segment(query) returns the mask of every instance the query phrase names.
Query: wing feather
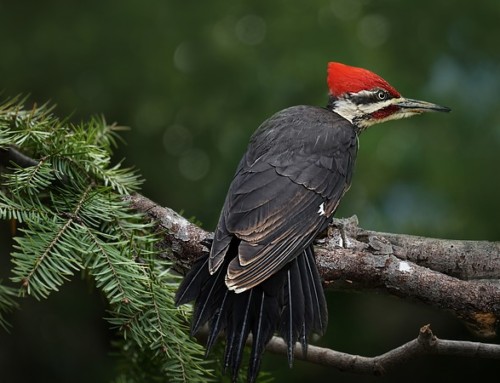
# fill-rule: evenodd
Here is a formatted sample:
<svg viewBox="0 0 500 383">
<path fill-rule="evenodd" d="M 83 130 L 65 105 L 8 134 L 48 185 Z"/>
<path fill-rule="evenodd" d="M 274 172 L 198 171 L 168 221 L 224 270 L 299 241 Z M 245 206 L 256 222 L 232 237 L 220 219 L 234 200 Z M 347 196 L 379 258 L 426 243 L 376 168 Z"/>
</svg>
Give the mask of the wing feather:
<svg viewBox="0 0 500 383">
<path fill-rule="evenodd" d="M 320 231 L 324 229 L 331 218 L 342 196 L 348 188 L 357 149 L 357 136 L 351 124 L 328 111 L 320 108 L 310 109 L 308 115 L 299 107 L 284 112 L 269 120 L 255 134 L 231 184 L 216 232 L 216 239 L 210 255 L 211 273 L 222 263 L 232 238 L 238 238 L 238 256 L 230 261 L 226 276 L 226 284 L 232 291 L 241 292 L 260 284 L 308 247 Z M 281 145 L 273 144 L 277 139 Z M 306 114 L 310 120 L 303 119 Z"/>
</svg>

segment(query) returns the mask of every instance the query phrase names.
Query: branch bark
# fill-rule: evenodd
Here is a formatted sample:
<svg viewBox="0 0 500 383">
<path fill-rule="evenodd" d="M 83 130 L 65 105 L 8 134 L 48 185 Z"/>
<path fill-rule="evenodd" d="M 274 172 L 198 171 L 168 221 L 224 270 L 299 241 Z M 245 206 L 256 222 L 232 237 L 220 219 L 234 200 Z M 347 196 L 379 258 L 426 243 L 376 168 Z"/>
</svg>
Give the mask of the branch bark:
<svg viewBox="0 0 500 383">
<path fill-rule="evenodd" d="M 500 243 L 481 241 L 463 241 L 436 239 L 397 234 L 380 233 L 359 228 L 356 216 L 348 219 L 335 220 L 324 237 L 315 245 L 317 265 L 325 288 L 358 290 L 363 289 L 383 290 L 403 298 L 419 301 L 452 312 L 466 323 L 478 337 L 495 337 L 500 317 Z M 191 223 L 171 209 L 159 206 L 145 197 L 137 194 L 127 198 L 132 208 L 146 214 L 157 223 L 157 229 L 165 234 L 161 245 L 164 255 L 173 261 L 175 270 L 183 274 L 197 258 L 207 251 L 206 243 L 212 239 L 212 234 Z"/>
<path fill-rule="evenodd" d="M 426 238 L 400 234 L 380 233 L 359 228 L 356 216 L 348 219 L 334 220 L 325 237 L 319 239 L 315 247 L 317 264 L 325 288 L 342 289 L 379 289 L 404 298 L 420 301 L 450 311 L 463 320 L 474 333 L 481 337 L 495 337 L 500 315 L 500 243 L 481 241 L 463 241 Z M 425 354 L 448 355 L 500 359 L 500 345 L 477 342 L 456 341 L 439 339 L 433 335 L 430 326 L 426 325 L 421 328 L 417 338 L 379 356 L 369 357 L 348 354 L 321 347 L 310 345 L 306 354 L 302 352 L 300 344 L 296 345 L 295 358 L 336 368 L 340 370 L 366 374 L 381 375 L 391 368 L 412 358 Z M 160 246 L 164 255 L 172 261 L 174 269 L 183 274 L 187 271 L 193 262 L 207 250 L 213 235 L 190 222 L 171 209 L 159 206 L 144 196 L 136 194 L 125 198 L 132 208 L 150 217 L 163 237 Z M 281 338 L 273 337 L 266 347 L 270 352 L 287 355 L 287 346 Z"/>
<path fill-rule="evenodd" d="M 500 248 L 498 243 L 479 241 L 462 241 L 427 238 L 405 235 L 381 233 L 360 229 L 355 218 L 344 220 L 337 220 L 330 228 L 328 235 L 320 245 L 316 246 L 317 262 L 326 286 L 356 289 L 383 289 L 394 295 L 422 302 L 452 312 L 466 323 L 470 330 L 480 337 L 495 337 L 500 315 L 500 284 L 496 278 L 500 278 Z M 488 270 L 488 276 L 492 279 L 476 279 L 464 280 L 456 277 L 485 278 L 484 270 Z"/>
<path fill-rule="evenodd" d="M 361 229 L 355 216 L 333 222 L 324 238 L 319 239 L 315 247 L 317 263 L 325 288 L 358 290 L 363 289 L 383 290 L 403 298 L 416 300 L 451 312 L 466 322 L 471 331 L 482 337 L 494 337 L 500 318 L 500 243 L 481 241 L 461 241 L 418 237 L 409 235 L 382 233 Z M 160 245 L 164 255 L 173 261 L 175 270 L 184 274 L 193 262 L 207 250 L 206 243 L 212 239 L 212 234 L 191 223 L 171 209 L 159 206 L 145 197 L 138 194 L 127 197 L 131 207 L 148 215 L 157 225 L 157 229 L 165 233 Z"/>
<path fill-rule="evenodd" d="M 437 355 L 447 355 L 467 357 L 475 357 L 495 359 L 500 359 L 500 345 L 477 342 L 445 340 L 437 338 L 432 332 L 429 325 L 425 325 L 420 330 L 417 338 L 376 357 L 366 357 L 344 353 L 325 348 L 310 345 L 305 356 L 302 352 L 301 346 L 297 342 L 295 357 L 302 360 L 336 368 L 342 371 L 373 375 L 382 375 L 391 369 L 415 357 L 432 354 Z M 281 338 L 273 337 L 267 346 L 267 350 L 274 353 L 286 355 L 287 345 Z"/>
</svg>

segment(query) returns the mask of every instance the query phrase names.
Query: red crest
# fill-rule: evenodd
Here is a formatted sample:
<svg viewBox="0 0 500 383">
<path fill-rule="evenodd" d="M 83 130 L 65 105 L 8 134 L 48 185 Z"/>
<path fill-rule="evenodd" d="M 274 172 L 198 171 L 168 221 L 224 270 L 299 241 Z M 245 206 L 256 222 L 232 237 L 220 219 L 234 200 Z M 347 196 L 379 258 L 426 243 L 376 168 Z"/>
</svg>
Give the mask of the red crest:
<svg viewBox="0 0 500 383">
<path fill-rule="evenodd" d="M 396 98 L 400 97 L 399 92 L 386 81 L 382 78 L 371 71 L 361 68 L 349 66 L 341 63 L 333 62 L 329 62 L 327 72 L 327 82 L 330 93 L 337 98 L 346 93 L 356 93 L 363 90 L 370 90 L 376 88 L 382 88 L 389 92 L 392 96 Z"/>
</svg>

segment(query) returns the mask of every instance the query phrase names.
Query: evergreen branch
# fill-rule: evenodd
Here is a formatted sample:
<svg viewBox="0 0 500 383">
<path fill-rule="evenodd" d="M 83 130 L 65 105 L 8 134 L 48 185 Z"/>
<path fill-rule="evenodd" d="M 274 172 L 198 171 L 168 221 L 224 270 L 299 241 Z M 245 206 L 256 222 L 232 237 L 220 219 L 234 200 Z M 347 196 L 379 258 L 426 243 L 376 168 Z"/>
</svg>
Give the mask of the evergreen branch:
<svg viewBox="0 0 500 383">
<path fill-rule="evenodd" d="M 39 200 L 37 195 L 25 196 L 25 200 L 19 201 L 8 198 L 4 192 L 0 190 L 0 219 L 12 220 L 16 220 L 20 223 L 27 221 L 42 221 L 48 219 L 50 213 Z"/>
<path fill-rule="evenodd" d="M 35 164 L 35 165 L 27 167 L 15 169 L 12 174 L 5 177 L 4 185 L 10 188 L 10 191 L 15 194 L 28 192 L 37 193 L 47 188 L 55 179 L 51 164 L 46 162 L 46 159 L 42 159 Z M 32 189 L 29 191 L 26 189 Z"/>
<path fill-rule="evenodd" d="M 174 331 L 176 337 L 187 340 L 187 325 L 181 333 L 176 329 L 168 325 L 165 317 L 164 308 L 168 306 L 167 302 L 162 302 L 163 298 L 159 293 L 165 293 L 155 283 L 150 282 L 150 291 L 152 295 L 152 304 L 150 308 L 150 312 L 145 314 L 150 317 L 151 322 L 154 323 L 154 333 L 150 334 L 154 341 L 151 345 L 152 350 L 161 353 L 165 353 L 170 360 L 168 368 L 176 373 L 178 381 L 185 382 L 191 382 L 193 379 L 201 381 L 205 380 L 205 373 L 200 374 L 199 369 L 188 370 L 185 366 L 186 361 L 181 356 L 181 347 L 185 347 L 184 342 L 172 342 L 168 340 Z M 170 311 L 175 310 L 171 306 Z M 164 310 L 160 309 L 161 306 Z"/>
<path fill-rule="evenodd" d="M 127 304 L 132 304 L 137 305 L 140 309 L 141 305 L 140 302 L 136 302 L 135 297 L 138 295 L 133 292 L 136 283 L 138 283 L 141 277 L 141 273 L 135 270 L 140 267 L 139 265 L 125 256 L 116 249 L 114 245 L 102 242 L 92 230 L 86 227 L 86 231 L 93 245 L 92 247 L 93 251 L 91 256 L 87 257 L 85 266 L 91 275 L 95 278 L 97 287 L 101 289 L 106 295 L 111 305 L 121 302 Z M 124 285 L 129 278 L 130 274 L 134 276 L 134 284 L 128 288 Z M 130 287 L 132 291 L 128 293 Z"/>
<path fill-rule="evenodd" d="M 120 194 L 127 194 L 131 191 L 138 190 L 139 185 L 142 183 L 142 179 L 140 177 L 133 169 L 127 168 L 120 168 L 122 163 L 119 163 L 113 167 L 104 169 L 96 169 L 95 174 L 99 176 L 103 181 L 105 186 L 109 186 Z"/>
<path fill-rule="evenodd" d="M 90 275 L 109 302 L 109 322 L 125 337 L 119 346 L 123 356 L 129 362 L 123 368 L 121 378 L 127 381 L 167 380 L 174 382 L 205 382 L 208 369 L 203 356 L 203 348 L 189 337 L 185 309 L 178 310 L 173 303 L 177 280 L 168 273 L 169 264 L 158 259 L 157 236 L 151 233 L 152 225 L 136 212 L 132 212 L 122 197 L 137 189 L 141 182 L 139 175 L 130 169 L 122 169 L 121 164 L 111 165 L 111 152 L 119 137 L 115 134 L 121 127 L 107 126 L 101 117 L 74 126 L 51 115 L 51 109 L 45 106 L 27 111 L 13 101 L 0 106 L 0 160 L 2 175 L 0 197 L 0 218 L 17 220 L 24 223 L 16 235 L 12 257 L 14 264 L 12 281 L 21 283 L 21 290 L 37 298 L 46 298 L 51 292 L 56 291 L 75 270 L 81 270 Z M 9 295 L 3 294 L 0 286 L 0 314 L 13 305 Z"/>
<path fill-rule="evenodd" d="M 82 194 L 72 213 L 65 215 L 66 221 L 60 224 L 57 219 L 52 221 L 53 225 L 48 225 L 47 229 L 54 229 L 46 233 L 47 237 L 51 237 L 49 242 L 45 242 L 43 247 L 35 245 L 31 251 L 27 247 L 28 243 L 17 237 L 18 249 L 22 251 L 14 254 L 16 267 L 13 273 L 18 276 L 12 279 L 15 282 L 22 282 L 23 291 L 24 290 L 38 298 L 42 297 L 45 298 L 53 290 L 57 291 L 59 287 L 69 275 L 73 275 L 73 270 L 81 269 L 82 266 L 79 257 L 71 257 L 65 256 L 64 244 L 60 245 L 66 233 L 71 230 L 78 216 L 83 204 L 87 199 L 94 185 L 89 185 Z M 35 227 L 41 223 L 29 223 L 29 229 L 22 229 L 27 237 L 31 237 L 29 243 L 35 244 L 34 236 L 40 229 Z M 33 289 L 31 288 L 33 278 L 35 279 L 37 288 Z M 49 265 L 42 268 L 43 263 Z M 30 257 L 24 256 L 31 252 Z M 36 249 L 41 251 L 37 252 L 32 251 Z"/>
<path fill-rule="evenodd" d="M 71 275 L 77 270 L 82 269 L 78 253 L 74 254 L 68 250 L 76 247 L 74 244 L 78 234 L 71 236 L 70 230 L 76 229 L 71 218 L 63 223 L 56 219 L 48 219 L 43 222 L 29 223 L 27 228 L 19 229 L 24 235 L 13 239 L 18 244 L 14 246 L 17 251 L 12 253 L 14 265 L 12 282 L 21 282 L 21 294 L 27 293 L 37 298 L 46 298 L 51 291 L 57 291 L 59 286 Z"/>
</svg>

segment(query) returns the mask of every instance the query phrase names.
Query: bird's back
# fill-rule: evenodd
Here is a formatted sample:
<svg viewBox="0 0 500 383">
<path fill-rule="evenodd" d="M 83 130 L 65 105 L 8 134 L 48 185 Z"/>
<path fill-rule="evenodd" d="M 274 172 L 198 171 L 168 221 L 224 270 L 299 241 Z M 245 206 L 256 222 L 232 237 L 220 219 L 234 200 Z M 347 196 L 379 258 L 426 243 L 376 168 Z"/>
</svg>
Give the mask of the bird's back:
<svg viewBox="0 0 500 383">
<path fill-rule="evenodd" d="M 177 304 L 196 299 L 192 330 L 196 332 L 204 323 L 209 322 L 210 330 L 207 349 L 211 348 L 220 332 L 226 332 L 225 367 L 231 370 L 235 379 L 241 361 L 243 347 L 250 331 L 254 337 L 249 366 L 249 380 L 253 382 L 258 372 L 262 353 L 267 343 L 274 333 L 279 333 L 287 343 L 290 364 L 293 359 L 293 347 L 299 340 L 305 350 L 311 333 L 323 334 L 327 324 L 327 309 L 321 282 L 315 264 L 312 241 L 328 224 L 342 196 L 349 187 L 357 149 L 357 137 L 354 127 L 346 120 L 327 109 L 308 106 L 296 106 L 277 113 L 264 122 L 251 138 L 247 151 L 240 162 L 228 192 L 215 233 L 210 255 L 199 262 L 184 280 L 177 294 Z"/>
<path fill-rule="evenodd" d="M 282 234 L 288 239 L 292 234 L 303 238 L 295 243 L 288 251 L 280 251 L 284 255 L 279 265 L 262 273 L 253 281 L 262 281 L 294 256 L 293 252 L 307 246 L 318 231 L 323 229 L 332 216 L 341 198 L 350 186 L 357 149 L 357 135 L 355 129 L 349 122 L 338 115 L 324 108 L 309 106 L 295 106 L 281 111 L 266 120 L 252 136 L 246 152 L 239 165 L 228 192 L 216 231 L 210 258 L 210 268 L 213 273 L 221 263 L 232 239 L 236 237 L 249 244 L 251 249 L 244 243 L 240 250 L 241 258 L 245 257 L 245 250 L 257 250 L 268 245 Z M 297 214 L 302 212 L 305 221 L 294 220 L 293 207 Z M 321 204 L 325 214 L 313 214 L 320 210 Z M 291 225 L 296 225 L 295 229 L 289 232 Z M 255 256 L 259 251 L 251 251 Z"/>
</svg>

